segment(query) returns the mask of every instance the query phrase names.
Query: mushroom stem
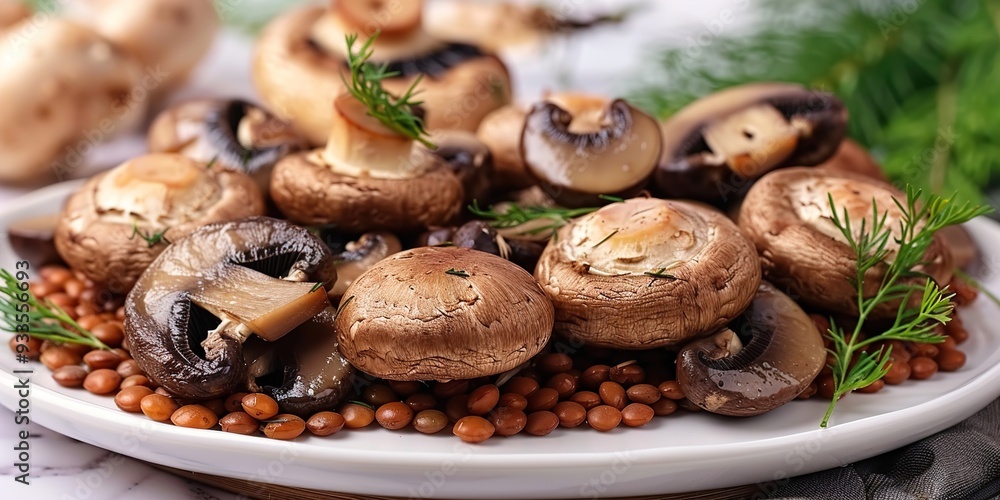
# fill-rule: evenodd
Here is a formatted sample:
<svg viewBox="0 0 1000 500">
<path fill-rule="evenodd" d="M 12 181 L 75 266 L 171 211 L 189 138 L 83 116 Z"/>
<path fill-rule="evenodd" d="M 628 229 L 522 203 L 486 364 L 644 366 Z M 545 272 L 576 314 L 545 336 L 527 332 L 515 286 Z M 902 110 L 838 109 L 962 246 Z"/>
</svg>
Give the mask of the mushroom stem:
<svg viewBox="0 0 1000 500">
<path fill-rule="evenodd" d="M 420 174 L 425 163 L 421 157 L 425 153 L 419 148 L 415 148 L 413 140 L 389 129 L 368 113 L 363 103 L 349 94 L 344 94 L 335 99 L 331 129 L 326 148 L 318 153 L 319 161 L 335 172 L 356 177 L 370 177 L 384 179 L 398 179 L 411 178 Z"/>
</svg>

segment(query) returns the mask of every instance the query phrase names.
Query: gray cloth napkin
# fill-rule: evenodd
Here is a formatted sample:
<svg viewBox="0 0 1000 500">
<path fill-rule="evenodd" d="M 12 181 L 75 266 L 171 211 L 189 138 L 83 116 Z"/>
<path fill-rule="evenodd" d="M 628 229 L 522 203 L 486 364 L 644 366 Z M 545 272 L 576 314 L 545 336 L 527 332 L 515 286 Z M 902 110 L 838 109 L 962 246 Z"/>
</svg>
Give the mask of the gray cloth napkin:
<svg viewBox="0 0 1000 500">
<path fill-rule="evenodd" d="M 900 449 L 846 466 L 799 477 L 778 485 L 773 490 L 772 498 L 817 498 L 894 500 L 925 499 L 945 499 L 980 500 L 1000 498 L 1000 399 L 958 425 Z"/>
</svg>

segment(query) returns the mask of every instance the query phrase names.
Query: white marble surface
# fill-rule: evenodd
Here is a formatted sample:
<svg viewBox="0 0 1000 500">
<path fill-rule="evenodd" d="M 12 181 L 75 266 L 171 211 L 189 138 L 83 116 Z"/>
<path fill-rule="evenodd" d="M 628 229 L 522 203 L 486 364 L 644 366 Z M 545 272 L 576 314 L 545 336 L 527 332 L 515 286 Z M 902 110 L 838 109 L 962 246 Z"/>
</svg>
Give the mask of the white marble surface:
<svg viewBox="0 0 1000 500">
<path fill-rule="evenodd" d="M 700 34 L 709 32 L 709 25 L 721 19 L 733 19 L 727 10 L 736 14 L 735 20 L 725 22 L 725 30 L 746 22 L 745 0 L 711 0 L 668 2 L 650 0 L 644 11 L 623 26 L 599 28 L 585 35 L 556 40 L 544 48 L 521 48 L 508 55 L 520 100 L 530 102 L 545 90 L 571 87 L 619 95 L 630 87 L 630 76 L 641 70 L 645 49 L 656 44 L 684 44 Z M 0 467 L 0 499 L 86 499 L 90 500 L 132 498 L 153 499 L 181 498 L 202 499 L 234 499 L 235 495 L 180 478 L 137 461 L 65 437 L 36 425 L 30 425 L 31 473 L 28 486 L 16 482 L 17 467 L 11 463 L 18 440 L 17 434 L 23 427 L 15 424 L 15 415 L 7 409 L 0 408 Z M 191 85 L 173 99 L 199 95 L 254 96 L 249 82 L 251 46 L 245 38 L 228 32 L 219 38 L 208 58 L 193 78 Z M 143 151 L 144 143 L 140 135 L 129 135 L 98 148 L 72 177 L 88 176 Z M 582 11 L 635 4 L 631 1 L 603 0 L 569 0 L 569 4 L 578 6 Z M 28 190 L 0 186 L 0 204 L 16 203 L 15 198 Z"/>
</svg>

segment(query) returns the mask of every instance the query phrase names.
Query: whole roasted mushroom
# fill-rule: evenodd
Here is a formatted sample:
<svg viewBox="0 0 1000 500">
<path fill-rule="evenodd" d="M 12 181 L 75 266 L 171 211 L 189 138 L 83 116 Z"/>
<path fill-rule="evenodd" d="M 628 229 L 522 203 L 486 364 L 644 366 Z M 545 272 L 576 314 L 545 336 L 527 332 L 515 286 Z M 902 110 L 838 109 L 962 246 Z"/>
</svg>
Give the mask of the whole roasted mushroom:
<svg viewBox="0 0 1000 500">
<path fill-rule="evenodd" d="M 527 116 L 521 138 L 521 152 L 526 166 L 555 200 L 565 206 L 587 206 L 599 202 L 599 195 L 634 196 L 640 192 L 656 168 L 660 155 L 662 139 L 659 126 L 656 120 L 621 99 L 611 100 L 599 97 L 576 94 L 555 94 L 533 107 Z"/>
<path fill-rule="evenodd" d="M 680 110 L 663 124 L 664 146 L 661 161 L 654 177 L 657 193 L 665 197 L 693 199 L 719 205 L 737 200 L 749 189 L 755 179 L 774 169 L 789 166 L 810 166 L 818 164 L 833 155 L 845 134 L 847 112 L 840 100 L 831 94 L 807 89 L 794 84 L 776 83 L 753 83 L 723 90 L 700 99 Z"/>
<path fill-rule="evenodd" d="M 252 334 L 273 342 L 297 329 L 329 307 L 325 285 L 334 282 L 336 273 L 331 256 L 323 244 L 307 231 L 283 221 L 261 217 L 253 217 L 239 221 L 207 225 L 169 246 L 145 272 L 127 298 L 125 308 L 125 334 L 134 359 L 153 382 L 179 397 L 202 399 L 229 394 L 247 382 L 247 369 L 241 346 Z"/>
<path fill-rule="evenodd" d="M 273 21 L 259 38 L 254 59 L 253 80 L 267 105 L 295 124 L 312 144 L 323 144 L 331 127 L 332 114 L 329 103 L 343 91 L 343 77 L 348 77 L 346 35 L 357 33 L 363 42 L 377 31 L 382 34 L 374 43 L 373 63 L 387 64 L 387 69 L 399 75 L 384 81 L 386 90 L 401 96 L 415 79 L 423 75 L 420 98 L 428 111 L 426 120 L 429 130 L 458 129 L 474 131 L 484 115 L 510 101 L 510 79 L 506 68 L 498 58 L 474 46 L 437 40 L 422 29 L 422 1 L 390 2 L 366 0 L 332 2 L 331 8 L 309 6 L 293 10 Z"/>
<path fill-rule="evenodd" d="M 253 180 L 243 174 L 221 170 L 208 170 L 189 158 L 171 154 L 149 154 L 126 162 L 115 168 L 92 178 L 68 199 L 61 213 L 55 232 L 55 246 L 66 263 L 96 282 L 108 285 L 116 293 L 126 293 L 146 268 L 168 244 L 209 223 L 233 220 L 264 213 L 263 196 Z"/>
<path fill-rule="evenodd" d="M 833 224 L 830 196 L 838 211 L 847 211 L 857 238 L 864 219 L 866 227 L 872 227 L 873 199 L 880 214 L 886 216 L 885 226 L 894 230 L 888 244 L 890 260 L 894 257 L 902 214 L 895 201 L 905 203 L 907 197 L 889 184 L 861 174 L 823 169 L 792 168 L 768 173 L 753 186 L 745 199 L 739 215 L 739 228 L 755 245 L 759 253 L 764 277 L 776 286 L 797 298 L 800 303 L 835 313 L 857 316 L 856 257 L 840 230 Z M 917 269 L 943 286 L 949 282 L 953 274 L 952 257 L 940 235 L 936 235 L 924 258 L 924 264 Z M 874 295 L 881 283 L 888 264 L 883 262 L 871 269 L 864 278 L 866 296 Z M 897 314 L 899 302 L 887 301 L 876 306 L 869 317 L 873 319 L 891 319 Z M 905 278 L 923 281 L 924 276 Z"/>
<path fill-rule="evenodd" d="M 766 282 L 761 282 L 753 301 L 744 313 L 728 327 L 709 337 L 689 343 L 678 353 L 677 368 L 677 380 L 689 400 L 707 411 L 730 416 L 753 416 L 767 412 L 792 400 L 808 387 L 825 365 L 827 355 L 822 336 L 809 316 L 790 298 Z"/>
<path fill-rule="evenodd" d="M 415 141 L 392 130 L 370 115 L 364 105 L 349 93 L 334 100 L 335 111 L 329 140 L 325 149 L 288 156 L 276 165 L 271 184 L 271 197 L 283 214 L 293 221 L 309 225 L 335 224 L 341 231 L 356 233 L 382 230 L 395 232 L 416 231 L 449 223 L 462 209 L 465 196 L 462 178 L 439 157 L 416 145 Z"/>
<path fill-rule="evenodd" d="M 597 211 L 574 220 L 562 228 L 544 250 L 535 272 L 536 278 L 556 306 L 555 333 L 593 345 L 622 349 L 642 349 L 680 345 L 693 338 L 713 332 L 740 314 L 751 301 L 760 281 L 760 267 L 754 247 L 723 214 L 700 204 L 647 198 L 638 198 L 608 205 Z"/>
<path fill-rule="evenodd" d="M 498 374 L 522 364 L 538 353 L 550 338 L 553 319 L 553 306 L 529 273 L 502 258 L 474 250 L 451 247 L 421 247 L 402 252 L 380 262 L 356 280 L 347 291 L 336 320 L 341 352 L 358 370 L 390 380 L 439 380 L 467 379 Z"/>
<path fill-rule="evenodd" d="M 162 112 L 151 124 L 147 137 L 148 148 L 152 152 L 179 153 L 195 160 L 221 169 L 245 173 L 254 178 L 265 194 L 269 191 L 271 173 L 276 162 L 289 154 L 304 148 L 305 144 L 289 123 L 279 119 L 265 109 L 246 101 L 238 99 L 197 99 L 178 104 Z"/>
</svg>

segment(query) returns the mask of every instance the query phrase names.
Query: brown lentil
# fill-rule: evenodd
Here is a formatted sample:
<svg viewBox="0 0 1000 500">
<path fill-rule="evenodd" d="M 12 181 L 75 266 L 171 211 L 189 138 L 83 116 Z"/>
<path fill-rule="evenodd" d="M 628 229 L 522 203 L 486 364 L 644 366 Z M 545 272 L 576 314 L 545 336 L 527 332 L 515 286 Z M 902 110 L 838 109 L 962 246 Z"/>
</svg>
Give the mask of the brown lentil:
<svg viewBox="0 0 1000 500">
<path fill-rule="evenodd" d="M 463 442 L 478 443 L 487 440 L 494 434 L 495 428 L 493 424 L 480 416 L 470 415 L 462 418 L 456 422 L 453 428 L 453 434 L 460 438 Z"/>
<path fill-rule="evenodd" d="M 622 413 L 616 408 L 609 405 L 600 405 L 588 411 L 587 416 L 587 421 L 591 427 L 600 432 L 606 432 L 611 430 L 618 426 L 622 419 Z"/>
<path fill-rule="evenodd" d="M 400 401 L 399 397 L 387 384 L 380 384 L 376 383 L 369 386 L 365 389 L 360 400 L 376 408 L 377 408 L 389 402 Z"/>
<path fill-rule="evenodd" d="M 363 428 L 368 426 L 374 421 L 375 413 L 373 409 L 367 406 L 355 403 L 348 403 L 342 407 L 339 413 L 342 415 L 345 421 L 345 427 L 352 429 Z"/>
<path fill-rule="evenodd" d="M 417 393 L 406 398 L 406 404 L 409 405 L 414 412 L 419 412 L 434 408 L 437 404 L 437 400 L 431 393 Z"/>
<path fill-rule="evenodd" d="M 913 350 L 914 356 L 921 356 L 929 358 L 933 358 L 938 355 L 939 351 L 938 347 L 936 345 L 928 343 L 913 343 Z"/>
<path fill-rule="evenodd" d="M 611 367 L 607 365 L 595 365 L 585 369 L 581 375 L 580 381 L 580 385 L 586 389 L 597 390 L 602 383 L 610 380 L 610 371 Z"/>
<path fill-rule="evenodd" d="M 174 424 L 180 427 L 204 429 L 208 429 L 214 427 L 218 421 L 217 415 L 212 411 L 204 406 L 196 404 L 190 404 L 179 408 L 171 414 L 170 419 Z"/>
<path fill-rule="evenodd" d="M 629 388 L 625 393 L 632 402 L 646 404 L 651 404 L 662 398 L 660 391 L 656 386 L 649 384 L 636 384 Z"/>
<path fill-rule="evenodd" d="M 124 378 L 120 384 L 120 388 L 123 389 L 134 386 L 149 386 L 151 382 L 145 375 L 138 374 L 140 375 L 134 375 Z"/>
<path fill-rule="evenodd" d="M 82 360 L 91 370 L 102 369 L 112 369 L 117 367 L 122 360 L 118 354 L 108 350 L 96 349 L 90 351 L 83 356 Z"/>
<path fill-rule="evenodd" d="M 74 388 L 81 387 L 88 373 L 86 369 L 78 365 L 65 365 L 53 371 L 52 377 L 60 386 Z"/>
<path fill-rule="evenodd" d="M 678 408 L 676 401 L 667 398 L 663 398 L 650 405 L 656 416 L 667 416 L 676 412 Z"/>
<path fill-rule="evenodd" d="M 419 432 L 426 434 L 434 434 L 444 429 L 449 423 L 448 417 L 441 411 L 433 409 L 429 409 L 418 412 L 413 421 L 413 427 Z"/>
<path fill-rule="evenodd" d="M 259 429 L 259 422 L 248 414 L 242 411 L 235 411 L 227 414 L 220 419 L 219 423 L 222 431 L 242 435 L 252 435 L 257 433 Z"/>
<path fill-rule="evenodd" d="M 91 372 L 86 376 L 83 383 L 83 387 L 91 393 L 102 395 L 111 393 L 118 389 L 122 379 L 120 375 L 113 370 L 107 369 L 99 369 Z"/>
<path fill-rule="evenodd" d="M 306 426 L 305 422 L 301 417 L 291 414 L 279 414 L 262 423 L 261 430 L 268 438 L 282 440 L 288 440 L 293 439 L 301 435 L 305 430 Z"/>
<path fill-rule="evenodd" d="M 242 398 L 241 403 L 243 410 L 251 416 L 258 420 L 266 420 L 271 418 L 278 414 L 279 408 L 277 402 L 268 395 L 260 393 L 250 393 Z"/>
<path fill-rule="evenodd" d="M 624 389 L 620 384 L 610 381 L 601 383 L 598 393 L 605 404 L 620 410 L 626 406 L 626 393 Z"/>
<path fill-rule="evenodd" d="M 48 368 L 53 371 L 64 366 L 71 365 L 79 365 L 82 360 L 82 356 L 75 351 L 65 346 L 54 346 L 42 350 L 40 357 L 40 361 Z"/>
<path fill-rule="evenodd" d="M 114 400 L 119 409 L 132 413 L 137 413 L 141 411 L 141 400 L 145 397 L 153 394 L 153 391 L 147 387 L 141 386 L 133 386 L 119 391 L 115 396 Z"/>
<path fill-rule="evenodd" d="M 896 385 L 903 383 L 910 378 L 911 370 L 907 358 L 897 357 L 895 350 L 890 356 L 890 362 L 888 370 L 882 380 L 887 384 Z"/>
<path fill-rule="evenodd" d="M 559 393 L 554 389 L 546 387 L 545 388 L 541 388 L 531 394 L 527 398 L 527 404 L 526 411 L 530 413 L 538 411 L 549 410 L 555 406 L 559 400 Z"/>
<path fill-rule="evenodd" d="M 375 414 L 376 419 L 383 428 L 394 430 L 405 428 L 410 424 L 414 416 L 414 411 L 405 403 L 397 401 L 386 403 L 379 407 Z"/>
<path fill-rule="evenodd" d="M 612 367 L 609 371 L 610 380 L 625 386 L 629 386 L 641 383 L 645 380 L 645 370 L 637 364 L 631 364 L 629 365 Z"/>
<path fill-rule="evenodd" d="M 559 426 L 559 419 L 557 415 L 550 411 L 536 411 L 527 415 L 526 424 L 524 428 L 524 432 L 536 436 L 544 436 L 549 434 Z"/>
<path fill-rule="evenodd" d="M 221 398 L 217 398 L 202 402 L 201 405 L 208 408 L 219 417 L 225 416 L 228 412 L 225 406 L 225 400 Z"/>
<path fill-rule="evenodd" d="M 522 431 L 527 423 L 527 416 L 522 410 L 509 407 L 501 406 L 491 413 L 491 422 L 495 428 L 495 434 L 503 436 L 509 436 L 514 435 Z"/>
<path fill-rule="evenodd" d="M 445 404 L 444 412 L 449 418 L 451 422 L 455 422 L 469 415 L 468 408 L 469 394 L 459 394 L 449 399 Z"/>
<path fill-rule="evenodd" d="M 680 400 L 685 398 L 683 391 L 680 387 L 679 383 L 675 380 L 669 380 L 659 384 L 658 389 L 663 397 L 673 400 Z"/>
<path fill-rule="evenodd" d="M 640 427 L 650 422 L 655 414 L 654 410 L 648 405 L 640 403 L 631 403 L 621 410 L 621 423 L 629 427 Z"/>
<path fill-rule="evenodd" d="M 447 400 L 457 395 L 466 393 L 469 389 L 469 380 L 454 380 L 447 382 L 440 382 L 434 385 L 432 392 L 434 396 L 440 400 Z"/>
<path fill-rule="evenodd" d="M 124 378 L 134 375 L 143 374 L 137 363 L 134 359 L 128 359 L 121 362 L 118 366 L 116 370 L 121 377 Z"/>
<path fill-rule="evenodd" d="M 587 416 L 587 410 L 581 404 L 570 401 L 562 401 L 555 406 L 552 411 L 559 418 L 559 422 L 562 427 L 571 428 L 577 427 L 585 421 Z"/>
<path fill-rule="evenodd" d="M 558 373 L 551 377 L 546 384 L 546 387 L 554 389 L 558 392 L 560 398 L 565 399 L 571 396 L 576 391 L 577 381 L 573 376 L 568 373 Z"/>
<path fill-rule="evenodd" d="M 570 370 L 573 366 L 573 360 L 569 355 L 562 353 L 551 353 L 544 355 L 538 360 L 537 365 L 543 373 L 551 374 L 562 373 Z"/>
<path fill-rule="evenodd" d="M 875 393 L 879 391 L 885 387 L 885 383 L 881 378 L 868 385 L 864 387 L 857 390 L 857 392 L 866 394 Z"/>
<path fill-rule="evenodd" d="M 29 336 L 27 341 L 23 342 L 19 342 L 16 336 L 11 336 L 9 343 L 10 348 L 14 352 L 19 352 L 29 359 L 34 360 L 38 359 L 42 352 L 42 340 Z"/>
<path fill-rule="evenodd" d="M 519 394 L 526 397 L 537 391 L 540 387 L 538 381 L 528 377 L 520 376 L 510 379 L 503 387 L 503 391 Z"/>
<path fill-rule="evenodd" d="M 313 434 L 317 436 L 326 436 L 331 435 L 341 430 L 345 425 L 345 420 L 343 416 L 338 413 L 330 411 L 321 411 L 311 416 L 306 422 L 306 428 Z"/>
<path fill-rule="evenodd" d="M 389 381 L 388 384 L 390 388 L 400 397 L 405 398 L 421 392 L 424 386 L 420 382 L 414 381 Z"/>
<path fill-rule="evenodd" d="M 597 393 L 590 391 L 581 391 L 574 394 L 570 397 L 570 401 L 576 402 L 582 406 L 587 410 L 588 410 L 603 403 L 600 397 Z"/>
<path fill-rule="evenodd" d="M 506 407 L 524 411 L 527 406 L 527 398 L 517 393 L 508 392 L 501 395 L 498 404 L 501 407 Z"/>
<path fill-rule="evenodd" d="M 490 412 L 496 406 L 499 401 L 500 396 L 500 392 L 497 386 L 492 384 L 477 387 L 469 396 L 467 403 L 467 409 L 470 415 L 484 415 Z"/>
<path fill-rule="evenodd" d="M 226 397 L 224 401 L 224 405 L 226 410 L 230 413 L 239 412 L 243 412 L 242 403 L 242 398 L 249 394 L 245 392 L 237 392 Z"/>
<path fill-rule="evenodd" d="M 942 349 L 935 359 L 940 370 L 946 372 L 953 372 L 958 370 L 964 366 L 967 358 L 965 353 L 956 349 Z"/>
<path fill-rule="evenodd" d="M 124 339 L 124 333 L 121 325 L 117 322 L 105 322 L 91 329 L 91 333 L 92 333 L 105 344 L 111 347 L 117 347 L 121 346 Z"/>
<path fill-rule="evenodd" d="M 180 406 L 169 397 L 161 394 L 154 394 L 145 396 L 141 401 L 140 406 L 143 413 L 149 418 L 155 421 L 159 421 L 164 422 L 170 420 L 171 416 Z"/>
</svg>

